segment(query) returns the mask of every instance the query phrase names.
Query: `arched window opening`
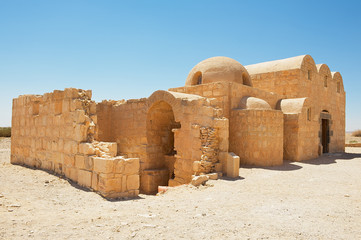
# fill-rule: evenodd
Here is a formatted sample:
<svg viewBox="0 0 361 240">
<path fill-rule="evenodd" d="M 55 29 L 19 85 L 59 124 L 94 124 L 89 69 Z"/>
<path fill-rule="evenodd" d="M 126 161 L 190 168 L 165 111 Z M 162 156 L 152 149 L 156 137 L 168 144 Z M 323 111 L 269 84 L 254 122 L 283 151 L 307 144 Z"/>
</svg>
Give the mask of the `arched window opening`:
<svg viewBox="0 0 361 240">
<path fill-rule="evenodd" d="M 197 85 L 203 84 L 202 83 L 202 74 L 199 74 L 199 75 L 197 79 Z"/>
<path fill-rule="evenodd" d="M 328 86 L 328 82 L 326 81 L 328 81 L 328 77 L 326 75 L 324 78 L 324 87 L 326 88 Z"/>
<path fill-rule="evenodd" d="M 312 80 L 312 71 L 310 70 L 308 70 L 307 75 L 308 80 Z"/>
<path fill-rule="evenodd" d="M 341 87 L 340 82 L 337 82 L 337 93 L 340 93 L 340 89 Z"/>
</svg>

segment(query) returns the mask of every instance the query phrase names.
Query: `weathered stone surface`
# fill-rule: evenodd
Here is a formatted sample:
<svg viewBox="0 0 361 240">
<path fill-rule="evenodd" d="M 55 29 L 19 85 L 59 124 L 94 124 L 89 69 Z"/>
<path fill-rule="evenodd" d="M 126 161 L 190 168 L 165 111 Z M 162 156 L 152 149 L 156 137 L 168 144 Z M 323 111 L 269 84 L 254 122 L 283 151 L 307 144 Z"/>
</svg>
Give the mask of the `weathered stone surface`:
<svg viewBox="0 0 361 240">
<path fill-rule="evenodd" d="M 195 186 L 198 186 L 205 183 L 205 182 L 209 180 L 209 176 L 205 175 L 201 175 L 199 176 L 194 176 L 192 179 L 191 184 Z"/>
<path fill-rule="evenodd" d="M 175 186 L 192 182 L 192 175 L 197 175 L 193 182 L 203 181 L 206 175 L 214 180 L 218 176 L 225 175 L 235 178 L 239 176 L 239 164 L 244 165 L 270 166 L 283 164 L 283 160 L 300 161 L 315 158 L 324 153 L 344 151 L 345 129 L 345 95 L 341 73 L 332 73 L 326 64 L 315 65 L 311 56 L 305 55 L 292 58 L 252 65 L 244 67 L 235 60 L 224 57 L 211 58 L 201 62 L 192 69 L 186 81 L 186 86 L 171 89 L 167 91 L 158 90 L 147 98 L 115 101 L 111 100 L 96 103 L 91 100 L 91 91 L 71 88 L 42 95 L 23 95 L 13 99 L 11 162 L 48 170 L 65 176 L 81 185 L 92 188 L 107 197 L 120 197 L 135 196 L 141 191 L 145 193 L 156 193 L 158 186 Z"/>
</svg>

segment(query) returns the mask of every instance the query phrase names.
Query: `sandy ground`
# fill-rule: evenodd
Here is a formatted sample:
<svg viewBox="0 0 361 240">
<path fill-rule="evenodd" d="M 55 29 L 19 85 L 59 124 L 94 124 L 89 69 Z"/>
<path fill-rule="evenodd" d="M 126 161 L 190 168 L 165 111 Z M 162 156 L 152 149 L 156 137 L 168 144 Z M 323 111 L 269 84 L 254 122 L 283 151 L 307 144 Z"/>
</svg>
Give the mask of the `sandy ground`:
<svg viewBox="0 0 361 240">
<path fill-rule="evenodd" d="M 348 148 L 347 153 L 326 155 L 321 158 L 301 163 L 286 163 L 282 166 L 269 168 L 241 168 L 239 180 L 226 180 L 209 181 L 209 185 L 198 188 L 187 186 L 177 187 L 160 196 L 140 195 L 138 199 L 118 201 L 107 201 L 94 192 L 83 190 L 63 179 L 40 170 L 35 170 L 10 164 L 10 139 L 0 139 L 0 239 L 214 239 L 361 239 L 361 148 Z"/>
</svg>

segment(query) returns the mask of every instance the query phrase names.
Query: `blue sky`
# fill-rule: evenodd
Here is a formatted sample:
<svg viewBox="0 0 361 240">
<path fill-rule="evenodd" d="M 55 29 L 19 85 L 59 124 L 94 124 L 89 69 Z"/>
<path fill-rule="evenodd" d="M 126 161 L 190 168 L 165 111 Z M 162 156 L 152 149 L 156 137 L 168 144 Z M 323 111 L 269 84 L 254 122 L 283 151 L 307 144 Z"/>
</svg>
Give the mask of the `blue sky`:
<svg viewBox="0 0 361 240">
<path fill-rule="evenodd" d="M 346 130 L 361 129 L 361 83 L 360 79 L 361 73 L 361 1 L 233 1 L 229 0 L 215 1 L 210 0 L 174 1 L 128 1 L 90 0 L 34 1 L 0 0 L 0 126 L 11 126 L 11 100 L 21 94 L 39 94 L 69 87 L 73 87 L 93 90 L 93 99 L 99 101 L 106 99 L 123 99 L 147 97 L 155 90 L 183 86 L 188 73 L 195 64 L 207 58 L 215 56 L 227 56 L 235 59 L 244 65 L 306 54 L 310 54 L 317 63 L 326 63 L 332 71 L 338 71 L 342 74 L 347 95 L 346 112 Z"/>
</svg>

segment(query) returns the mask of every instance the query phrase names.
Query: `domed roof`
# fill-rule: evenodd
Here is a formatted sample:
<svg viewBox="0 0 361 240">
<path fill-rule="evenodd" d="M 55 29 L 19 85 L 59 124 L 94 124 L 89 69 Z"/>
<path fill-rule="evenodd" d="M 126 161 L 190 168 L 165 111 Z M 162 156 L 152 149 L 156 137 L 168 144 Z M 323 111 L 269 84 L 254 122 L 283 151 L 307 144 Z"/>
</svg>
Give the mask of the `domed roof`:
<svg viewBox="0 0 361 240">
<path fill-rule="evenodd" d="M 270 106 L 265 100 L 258 98 L 246 96 L 241 99 L 240 106 L 243 109 L 252 109 L 267 110 L 271 110 L 271 108 Z"/>
<path fill-rule="evenodd" d="M 237 61 L 233 59 L 226 57 L 213 57 L 202 61 L 195 66 L 190 72 L 187 78 L 185 86 L 188 86 L 209 83 L 218 82 L 234 82 L 243 84 L 251 86 L 250 76 L 245 68 Z"/>
</svg>

